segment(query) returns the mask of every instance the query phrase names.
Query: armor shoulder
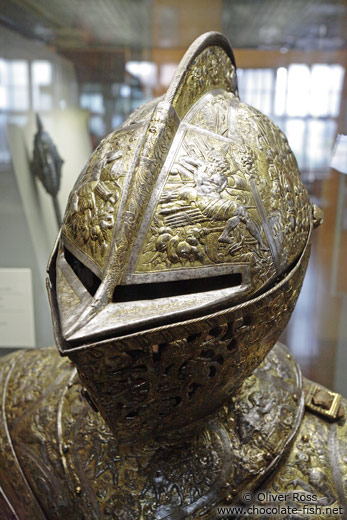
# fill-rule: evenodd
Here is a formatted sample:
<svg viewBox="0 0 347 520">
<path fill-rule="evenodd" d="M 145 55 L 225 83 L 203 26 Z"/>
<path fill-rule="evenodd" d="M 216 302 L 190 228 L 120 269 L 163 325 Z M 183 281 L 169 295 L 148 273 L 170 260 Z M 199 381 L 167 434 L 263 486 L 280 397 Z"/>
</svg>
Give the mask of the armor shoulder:
<svg viewBox="0 0 347 520">
<path fill-rule="evenodd" d="M 57 417 L 60 399 L 69 379 L 75 372 L 70 362 L 60 357 L 53 349 L 21 351 L 4 358 L 0 365 L 0 385 L 2 396 L 2 411 L 0 419 L 0 486 L 2 490 L 2 500 L 6 505 L 5 519 L 20 518 L 21 520 L 32 519 L 39 520 L 53 517 L 60 518 L 64 511 L 70 514 L 74 509 L 73 504 L 67 503 L 69 494 L 64 481 L 64 471 L 59 451 L 59 433 L 57 429 Z M 73 518 L 79 518 L 77 513 Z"/>
<path fill-rule="evenodd" d="M 347 408 L 347 400 L 342 398 L 336 419 L 329 419 L 324 412 L 320 414 L 311 410 L 307 407 L 300 429 L 291 450 L 277 471 L 265 482 L 260 491 L 254 495 L 270 493 L 274 495 L 281 493 L 288 494 L 285 505 L 289 503 L 301 509 L 306 503 L 306 514 L 311 515 L 318 519 L 323 518 L 335 518 L 340 516 L 347 506 L 347 447 L 346 443 L 347 433 L 347 423 L 345 419 Z M 316 384 L 315 387 L 320 387 L 323 393 L 334 394 Z M 304 381 L 305 390 L 310 387 L 310 382 Z"/>
</svg>

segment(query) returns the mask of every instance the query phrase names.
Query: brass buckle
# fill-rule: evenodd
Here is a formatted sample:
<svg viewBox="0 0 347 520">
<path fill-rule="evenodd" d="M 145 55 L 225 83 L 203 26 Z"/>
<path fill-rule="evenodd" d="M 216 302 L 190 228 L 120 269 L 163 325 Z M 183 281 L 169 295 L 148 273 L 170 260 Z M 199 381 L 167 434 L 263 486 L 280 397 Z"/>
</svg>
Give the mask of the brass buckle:
<svg viewBox="0 0 347 520">
<path fill-rule="evenodd" d="M 305 398 L 305 403 L 308 408 L 320 414 L 328 417 L 331 419 L 336 419 L 342 398 L 341 394 L 336 393 L 328 390 L 324 388 L 317 384 L 313 383 L 310 386 Z M 333 398 L 332 402 L 329 409 L 327 409 L 322 406 L 317 405 L 313 403 L 313 399 L 317 391 L 322 391 L 326 393 Z"/>
</svg>

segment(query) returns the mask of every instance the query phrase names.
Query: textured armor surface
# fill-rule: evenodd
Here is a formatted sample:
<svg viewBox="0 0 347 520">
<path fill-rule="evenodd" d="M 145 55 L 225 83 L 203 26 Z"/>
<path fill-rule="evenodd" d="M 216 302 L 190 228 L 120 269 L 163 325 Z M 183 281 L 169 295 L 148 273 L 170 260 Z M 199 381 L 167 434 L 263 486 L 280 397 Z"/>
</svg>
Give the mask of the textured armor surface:
<svg viewBox="0 0 347 520">
<path fill-rule="evenodd" d="M 3 398 L 0 428 L 0 484 L 2 489 L 3 513 L 7 502 L 8 512 L 0 518 L 25 520 L 54 519 L 98 519 L 216 518 L 216 506 L 240 503 L 244 491 L 266 490 L 274 493 L 300 490 L 317 495 L 321 507 L 345 504 L 347 473 L 346 424 L 343 419 L 332 423 L 306 410 L 303 421 L 304 400 L 300 370 L 287 350 L 278 343 L 256 371 L 244 381 L 238 392 L 228 400 L 218 412 L 209 415 L 199 426 L 197 434 L 188 443 L 183 432 L 181 442 L 174 436 L 126 446 L 118 442 L 101 416 L 94 411 L 81 395 L 81 384 L 75 368 L 52 349 L 22 352 L 4 359 L 1 364 L 0 381 Z M 345 410 L 346 403 L 343 399 L 341 409 Z"/>
<path fill-rule="evenodd" d="M 234 58 L 228 42 L 221 34 L 210 33 L 198 39 L 186 53 L 165 96 L 142 107 L 100 143 L 78 179 L 69 199 L 56 252 L 57 278 L 51 280 L 56 295 L 62 339 L 58 342 L 62 351 L 69 351 L 74 345 L 90 343 L 97 335 L 118 336 L 126 332 L 165 324 L 170 321 L 199 316 L 246 301 L 267 289 L 296 262 L 306 247 L 313 219 L 308 194 L 301 181 L 296 161 L 285 136 L 268 118 L 239 99 Z M 149 305 L 147 289 L 151 283 L 153 294 Z"/>
<path fill-rule="evenodd" d="M 275 343 L 288 321 L 297 300 L 309 258 L 311 230 L 321 221 L 320 210 L 311 204 L 285 136 L 268 118 L 239 100 L 233 53 L 227 40 L 217 32 L 201 36 L 187 51 L 165 96 L 138 109 L 120 128 L 104 139 L 89 159 L 70 196 L 62 227 L 49 262 L 47 286 L 51 304 L 56 341 L 63 360 L 51 349 L 16 354 L 1 363 L 3 402 L 0 428 L 2 505 L 7 519 L 104 519 L 144 520 L 215 519 L 219 514 L 216 508 L 240 502 L 245 493 L 263 489 L 275 492 L 302 490 L 316 494 L 322 506 L 345 506 L 346 485 L 345 402 L 338 396 L 308 382 L 304 392 L 300 370 L 286 348 Z"/>
<path fill-rule="evenodd" d="M 91 401 L 121 441 L 144 438 L 197 421 L 224 403 L 232 393 L 259 364 L 275 343 L 286 324 L 296 303 L 308 261 L 311 231 L 317 220 L 306 190 L 302 184 L 295 159 L 282 132 L 265 116 L 239 100 L 234 58 L 228 41 L 219 33 L 208 33 L 197 40 L 186 53 L 165 96 L 140 108 L 118 129 L 102 141 L 87 163 L 70 196 L 61 231 L 49 263 L 48 291 L 50 296 L 57 343 L 61 353 L 73 360 Z M 206 391 L 213 392 L 213 400 L 205 399 Z"/>
</svg>

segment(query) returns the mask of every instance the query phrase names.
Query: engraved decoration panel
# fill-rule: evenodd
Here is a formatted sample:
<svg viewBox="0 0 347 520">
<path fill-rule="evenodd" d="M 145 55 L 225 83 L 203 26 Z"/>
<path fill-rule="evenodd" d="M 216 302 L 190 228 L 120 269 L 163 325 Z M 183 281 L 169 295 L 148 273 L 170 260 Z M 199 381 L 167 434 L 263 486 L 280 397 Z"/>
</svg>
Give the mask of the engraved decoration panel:
<svg viewBox="0 0 347 520">
<path fill-rule="evenodd" d="M 242 489 L 252 487 L 267 474 L 288 445 L 301 419 L 302 407 L 299 403 L 301 392 L 300 374 L 294 361 L 281 346 L 276 346 L 264 362 L 251 377 L 244 381 L 237 397 L 231 399 L 213 416 L 200 425 L 199 435 L 188 436 L 183 443 L 171 436 L 130 447 L 122 446 L 101 417 L 87 403 L 81 394 L 81 385 L 75 370 L 66 359 L 60 359 L 53 349 L 25 352 L 8 361 L 2 362 L 2 370 L 8 375 L 1 382 L 4 398 L 1 415 L 6 422 L 6 428 L 1 422 L 0 439 L 4 449 L 0 456 L 2 469 L 5 459 L 11 461 L 11 469 L 7 475 L 0 469 L 0 479 L 5 495 L 23 520 L 50 518 L 70 520 L 91 519 L 155 520 L 170 515 L 174 518 L 216 518 L 213 506 L 231 497 L 237 499 Z M 7 457 L 11 445 L 16 457 Z M 19 474 L 18 478 L 12 480 L 7 476 Z"/>
<path fill-rule="evenodd" d="M 347 430 L 347 423 L 345 419 L 332 422 L 307 410 L 303 420 L 294 446 L 277 471 L 275 471 L 260 490 L 264 489 L 273 495 L 283 493 L 287 494 L 287 499 L 283 505 L 294 507 L 300 510 L 296 518 L 307 520 L 311 518 L 318 520 L 344 518 L 346 513 L 347 503 L 347 448 L 346 444 Z M 270 500 L 257 505 L 262 506 L 280 506 Z M 343 398 L 342 403 L 343 414 L 346 414 L 347 403 Z M 345 511 L 342 515 L 333 513 L 335 507 Z M 255 520 L 264 517 L 261 515 L 254 515 Z M 250 517 L 239 516 L 245 519 Z"/>
<path fill-rule="evenodd" d="M 293 311 L 301 286 L 308 259 L 309 249 L 306 249 L 304 256 L 291 274 L 272 290 L 249 302 L 199 319 L 191 320 L 111 340 L 107 340 L 80 350 L 70 350 L 69 355 L 76 364 L 82 381 L 108 424 L 122 442 L 144 437 L 180 426 L 190 421 L 196 420 L 211 412 L 216 406 L 222 405 L 244 378 L 252 372 L 275 343 Z M 206 399 L 206 390 L 214 396 L 213 401 Z"/>
<path fill-rule="evenodd" d="M 124 185 L 125 179 L 129 173 L 134 154 L 141 138 L 144 130 L 142 125 L 135 125 L 123 131 L 115 131 L 103 140 L 91 157 L 79 178 L 70 196 L 65 215 L 62 233 L 65 240 L 66 247 L 88 265 L 100 278 L 108 259 L 118 208 Z"/>
<path fill-rule="evenodd" d="M 196 101 L 207 92 L 217 88 L 223 89 L 238 95 L 236 71 L 234 66 L 230 58 L 222 48 L 216 45 L 211 45 L 198 54 L 198 55 L 188 66 L 181 78 L 173 99 L 172 103 L 179 117 L 183 118 L 187 112 Z M 169 94 L 171 89 L 176 85 L 170 85 Z"/>
<path fill-rule="evenodd" d="M 233 94 L 216 90 L 207 94 L 195 104 L 181 124 L 164 167 L 159 176 L 156 188 L 157 198 L 153 198 L 143 220 L 152 219 L 144 239 L 138 238 L 132 261 L 135 271 L 132 281 L 157 280 L 150 273 L 161 273 L 160 280 L 204 276 L 221 273 L 223 267 L 229 266 L 230 272 L 241 272 L 241 266 L 247 266 L 252 278 L 253 291 L 259 288 L 293 262 L 304 247 L 310 227 L 311 207 L 306 190 L 301 182 L 296 162 L 285 137 L 275 125 L 264 116 L 241 102 Z M 135 265 L 134 257 L 137 253 L 139 257 Z M 143 245 L 141 251 L 139 246 L 142 239 Z"/>
</svg>

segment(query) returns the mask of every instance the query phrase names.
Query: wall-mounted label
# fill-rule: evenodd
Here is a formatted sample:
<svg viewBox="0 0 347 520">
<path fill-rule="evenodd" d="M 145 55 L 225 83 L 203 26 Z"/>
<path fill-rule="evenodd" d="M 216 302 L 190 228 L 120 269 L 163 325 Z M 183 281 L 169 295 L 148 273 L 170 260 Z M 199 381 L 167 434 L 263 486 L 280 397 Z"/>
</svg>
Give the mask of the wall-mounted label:
<svg viewBox="0 0 347 520">
<path fill-rule="evenodd" d="M 0 268 L 0 347 L 35 347 L 35 333 L 31 269 L 27 268 Z"/>
</svg>

